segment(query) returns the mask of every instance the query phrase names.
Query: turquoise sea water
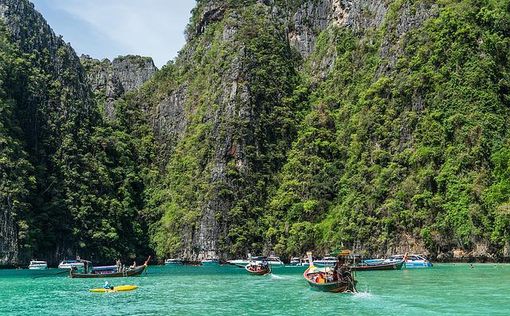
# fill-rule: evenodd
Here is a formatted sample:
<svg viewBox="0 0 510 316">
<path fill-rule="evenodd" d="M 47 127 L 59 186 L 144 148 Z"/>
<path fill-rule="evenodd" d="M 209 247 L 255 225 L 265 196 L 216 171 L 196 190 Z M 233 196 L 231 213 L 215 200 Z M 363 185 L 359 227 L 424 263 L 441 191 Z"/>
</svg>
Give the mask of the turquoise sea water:
<svg viewBox="0 0 510 316">
<path fill-rule="evenodd" d="M 275 269 L 272 275 L 262 277 L 247 275 L 243 269 L 232 267 L 176 267 L 150 266 L 147 275 L 133 278 L 114 278 L 109 280 L 113 285 L 132 284 L 140 288 L 132 292 L 118 293 L 90 293 L 88 289 L 103 286 L 104 279 L 70 279 L 64 275 L 43 277 L 36 271 L 0 270 L 0 315 L 319 315 L 388 315 L 392 314 L 409 315 L 510 315 L 510 265 L 500 264 L 475 264 L 473 269 L 467 264 L 435 264 L 434 268 L 396 271 L 375 271 L 357 272 L 359 294 L 337 294 L 312 291 L 301 276 L 303 268 L 291 268 Z M 56 269 L 48 273 L 58 273 Z"/>
</svg>

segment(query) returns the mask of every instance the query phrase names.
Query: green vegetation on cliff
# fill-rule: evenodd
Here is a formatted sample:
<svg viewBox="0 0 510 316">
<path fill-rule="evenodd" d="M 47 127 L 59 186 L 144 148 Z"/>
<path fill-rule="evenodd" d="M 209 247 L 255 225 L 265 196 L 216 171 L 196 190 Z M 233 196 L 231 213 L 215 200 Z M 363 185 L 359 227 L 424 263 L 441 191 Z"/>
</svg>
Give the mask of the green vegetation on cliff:
<svg viewBox="0 0 510 316">
<path fill-rule="evenodd" d="M 299 255 L 310 249 L 324 253 L 342 246 L 355 246 L 375 255 L 410 248 L 441 256 L 459 248 L 474 255 L 506 256 L 510 238 L 510 136 L 508 131 L 510 92 L 510 7 L 507 1 L 402 0 L 388 1 L 364 0 L 368 5 L 344 7 L 346 16 L 339 20 L 331 16 L 343 12 L 326 1 L 199 1 L 187 30 L 188 42 L 177 59 L 160 70 L 140 90 L 124 95 L 115 102 L 99 93 L 95 101 L 79 61 L 70 47 L 45 32 L 38 15 L 19 20 L 30 26 L 21 40 L 2 30 L 0 40 L 0 208 L 9 212 L 1 220 L 12 222 L 15 229 L 1 233 L 16 236 L 21 256 L 43 255 L 51 259 L 76 254 L 99 260 L 136 256 L 154 251 L 160 256 L 179 255 L 192 259 L 200 255 L 243 256 L 248 252 L 276 252 L 283 256 Z M 306 46 L 313 42 L 311 55 L 300 56 L 294 42 Z M 107 98 L 109 119 L 102 113 Z M 105 66 L 91 61 L 87 68 Z M 384 22 L 374 21 L 382 13 Z"/>
<path fill-rule="evenodd" d="M 118 121 L 106 123 L 101 117 L 85 79 L 79 60 L 71 48 L 55 36 L 27 1 L 8 3 L 10 9 L 6 13 L 6 21 L 19 20 L 24 33 L 13 34 L 8 27 L 2 27 L 0 34 L 0 196 L 0 208 L 3 212 L 0 248 L 2 263 L 25 261 L 33 257 L 45 258 L 53 262 L 78 255 L 100 261 L 123 257 L 133 257 L 148 253 L 146 228 L 140 214 L 143 207 L 144 178 L 146 162 L 153 158 L 142 149 L 150 134 L 131 122 L 133 111 L 119 111 Z M 17 253 L 6 257 L 4 253 Z"/>
<path fill-rule="evenodd" d="M 378 33 L 359 39 L 342 29 L 323 33 L 316 51 L 321 52 L 321 43 L 336 42 L 337 57 L 334 68 L 312 93 L 311 102 L 312 110 L 304 121 L 282 173 L 279 189 L 270 202 L 272 221 L 280 222 L 278 226 L 269 228 L 268 234 L 273 237 L 280 253 L 295 254 L 314 246 L 327 250 L 342 245 L 351 246 L 358 242 L 368 252 L 384 252 L 412 242 L 420 244 L 433 254 L 449 251 L 454 248 L 471 249 L 480 242 L 501 250 L 510 236 L 504 225 L 509 221 L 504 209 L 509 197 L 502 194 L 507 189 L 504 178 L 507 161 L 509 56 L 509 9 L 502 0 L 483 3 L 476 1 L 443 1 L 440 6 L 439 15 L 427 21 L 423 26 L 408 33 L 399 44 L 402 55 L 381 57 L 382 47 L 394 35 L 399 9 L 406 2 L 398 1 L 392 6 L 384 28 Z M 394 67 L 385 68 L 392 58 L 397 58 Z"/>
<path fill-rule="evenodd" d="M 220 37 L 229 26 L 230 9 L 226 9 L 222 20 L 205 28 L 205 33 L 192 39 L 190 45 L 197 45 L 191 59 L 181 60 L 175 65 L 176 69 L 199 69 L 187 83 L 200 82 L 202 101 L 225 82 L 220 74 L 238 60 L 248 65 L 244 71 L 255 75 L 248 85 L 257 108 L 271 109 L 269 113 L 246 125 L 253 134 L 247 134 L 233 122 L 228 125 L 214 125 L 202 116 L 215 102 L 192 102 L 197 115 L 178 144 L 169 164 L 166 178 L 171 189 L 162 196 L 174 196 L 161 207 L 163 219 L 156 242 L 160 253 L 178 253 L 184 248 L 196 253 L 204 250 L 192 243 L 193 234 L 202 232 L 197 226 L 213 220 L 205 218 L 202 210 L 221 195 L 222 209 L 214 212 L 215 220 L 228 229 L 223 242 L 220 226 L 218 235 L 221 242 L 216 249 L 221 253 L 241 255 L 249 251 L 273 250 L 282 255 L 298 255 L 309 249 L 325 252 L 336 247 L 357 245 L 367 252 L 380 253 L 408 246 L 438 254 L 457 248 L 469 251 L 481 244 L 487 246 L 489 252 L 500 256 L 508 237 L 507 159 L 508 81 L 509 8 L 504 1 L 442 1 L 435 4 L 429 1 L 396 1 L 391 4 L 383 27 L 356 34 L 346 27 L 331 26 L 321 33 L 312 54 L 300 68 L 301 75 L 292 75 L 285 67 L 293 63 L 278 62 L 279 55 L 293 60 L 291 52 L 281 55 L 276 35 L 281 26 L 259 3 L 235 11 L 248 26 L 246 33 L 240 26 L 234 43 L 247 45 L 242 53 L 229 50 Z M 255 141 L 244 153 L 252 168 L 240 169 L 226 153 L 223 158 L 228 168 L 223 179 L 211 180 L 211 164 L 219 144 L 211 141 L 208 135 L 219 128 L 221 134 L 232 135 L 233 144 L 261 139 L 266 146 Z M 410 28 L 402 17 L 418 16 L 420 9 L 428 15 L 421 24 Z M 325 69 L 317 69 L 328 57 L 335 61 Z M 286 86 L 295 90 L 282 93 L 273 90 Z M 286 3 L 294 10 L 302 3 Z M 249 64 L 250 53 L 259 60 Z M 201 54 L 200 46 L 206 44 L 208 49 Z M 269 128 L 269 134 L 256 123 Z M 200 24 L 198 12 L 194 23 Z M 219 82 L 211 82 L 217 74 Z M 247 12 L 259 13 L 250 17 Z M 289 141 L 294 143 L 288 152 Z"/>
</svg>

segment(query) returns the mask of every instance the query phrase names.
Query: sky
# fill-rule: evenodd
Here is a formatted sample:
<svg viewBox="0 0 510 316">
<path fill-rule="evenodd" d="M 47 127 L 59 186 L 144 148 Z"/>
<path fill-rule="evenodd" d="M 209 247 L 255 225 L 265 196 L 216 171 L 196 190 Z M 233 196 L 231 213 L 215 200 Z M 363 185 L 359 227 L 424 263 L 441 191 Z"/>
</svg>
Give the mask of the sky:
<svg viewBox="0 0 510 316">
<path fill-rule="evenodd" d="M 185 42 L 184 31 L 191 15 L 191 11 L 195 5 L 195 0 L 31 0 L 37 9 L 45 18 L 56 33 L 62 35 L 65 41 L 70 43 L 79 55 L 86 54 L 99 59 L 107 58 L 112 59 L 120 55 L 132 54 L 152 57 L 159 68 L 176 57 L 179 50 L 183 47 Z"/>
</svg>

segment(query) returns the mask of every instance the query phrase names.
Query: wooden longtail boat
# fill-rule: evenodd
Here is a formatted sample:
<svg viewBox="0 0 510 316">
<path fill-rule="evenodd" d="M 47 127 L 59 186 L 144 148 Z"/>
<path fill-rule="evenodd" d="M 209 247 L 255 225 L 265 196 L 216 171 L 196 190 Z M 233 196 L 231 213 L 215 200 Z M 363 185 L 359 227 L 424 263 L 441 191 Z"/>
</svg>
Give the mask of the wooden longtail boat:
<svg viewBox="0 0 510 316">
<path fill-rule="evenodd" d="M 270 274 L 271 272 L 271 268 L 269 264 L 264 265 L 257 263 L 250 263 L 246 265 L 245 268 L 250 274 L 255 275 L 263 275 Z"/>
<path fill-rule="evenodd" d="M 70 273 L 70 278 L 104 278 L 121 277 L 125 277 L 136 276 L 140 275 L 144 272 L 147 267 L 150 257 L 149 257 L 143 265 L 128 269 L 123 271 L 108 273 L 76 273 L 71 268 Z"/>
<path fill-rule="evenodd" d="M 355 287 L 357 282 L 349 269 L 343 272 L 343 276 L 341 275 L 334 276 L 335 273 L 333 269 L 329 267 L 319 268 L 314 266 L 311 254 L 309 254 L 309 261 L 310 265 L 308 269 L 304 272 L 303 276 L 308 283 L 312 289 L 320 291 L 338 293 L 343 293 L 348 292 L 355 293 L 356 289 Z"/>
<path fill-rule="evenodd" d="M 360 264 L 354 265 L 350 267 L 352 271 L 360 271 L 381 270 L 401 270 L 404 263 L 404 261 L 399 261 L 401 262 L 380 263 L 374 264 Z"/>
</svg>

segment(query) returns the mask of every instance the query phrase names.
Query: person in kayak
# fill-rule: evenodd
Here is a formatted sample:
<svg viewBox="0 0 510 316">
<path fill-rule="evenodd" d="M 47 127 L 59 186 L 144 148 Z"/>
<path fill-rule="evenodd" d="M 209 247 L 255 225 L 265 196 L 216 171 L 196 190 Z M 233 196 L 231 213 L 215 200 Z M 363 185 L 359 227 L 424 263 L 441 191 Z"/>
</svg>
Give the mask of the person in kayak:
<svg viewBox="0 0 510 316">
<path fill-rule="evenodd" d="M 108 281 L 105 281 L 105 283 L 103 287 L 105 289 L 113 290 L 114 288 L 114 286 L 112 285 L 110 285 Z"/>
</svg>

